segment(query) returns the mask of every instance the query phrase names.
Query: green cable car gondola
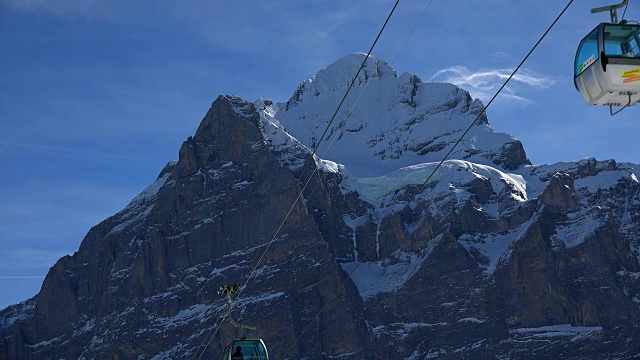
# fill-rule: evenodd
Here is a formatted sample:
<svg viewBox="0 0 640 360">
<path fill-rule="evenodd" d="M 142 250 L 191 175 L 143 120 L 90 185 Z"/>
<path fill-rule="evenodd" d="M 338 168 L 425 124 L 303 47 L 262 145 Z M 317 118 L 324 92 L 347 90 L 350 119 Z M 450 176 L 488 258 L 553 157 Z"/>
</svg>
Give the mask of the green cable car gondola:
<svg viewBox="0 0 640 360">
<path fill-rule="evenodd" d="M 592 10 L 592 12 L 596 12 L 610 10 L 612 15 L 612 23 L 601 23 L 580 42 L 576 54 L 574 66 L 574 84 L 586 102 L 592 105 L 617 106 L 626 107 L 632 105 L 640 100 L 640 25 L 627 23 L 623 21 L 618 24 L 615 9 L 626 4 L 628 0 L 621 4 Z"/>
<path fill-rule="evenodd" d="M 230 323 L 234 326 L 240 328 L 241 332 L 241 337 L 232 340 L 224 350 L 222 360 L 269 360 L 268 352 L 265 344 L 262 339 L 247 339 L 244 335 L 244 329 L 256 330 L 255 326 L 237 323 L 232 317 L 231 313 L 232 295 L 238 290 L 239 286 L 238 284 L 230 284 L 220 288 L 219 294 L 224 294 L 227 298 L 227 312 Z"/>
<path fill-rule="evenodd" d="M 264 343 L 261 339 L 234 339 L 225 350 L 223 357 L 224 360 L 268 360 L 268 355 L 266 347 Z"/>
</svg>

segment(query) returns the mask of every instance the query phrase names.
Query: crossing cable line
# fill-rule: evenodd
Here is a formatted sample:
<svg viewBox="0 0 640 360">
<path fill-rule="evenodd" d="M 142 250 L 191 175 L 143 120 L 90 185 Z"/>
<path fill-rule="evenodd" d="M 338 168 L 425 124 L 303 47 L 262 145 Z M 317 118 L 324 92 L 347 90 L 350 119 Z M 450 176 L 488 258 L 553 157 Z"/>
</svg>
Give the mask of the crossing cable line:
<svg viewBox="0 0 640 360">
<path fill-rule="evenodd" d="M 384 238 L 384 236 L 400 219 L 403 212 L 407 210 L 419 194 L 423 192 L 427 184 L 436 172 L 447 159 L 475 124 L 479 120 L 481 116 L 485 114 L 487 109 L 506 86 L 546 36 L 559 20 L 573 2 L 575 0 L 570 0 L 560 13 L 535 44 L 494 95 L 487 104 L 471 123 L 464 132 L 418 189 L 413 197 L 407 203 L 396 215 L 385 231 L 380 234 L 380 238 Z M 329 298 L 311 321 L 307 325 L 296 339 L 283 355 L 283 359 L 288 354 L 311 326 L 315 322 L 319 319 L 320 314 L 324 311 L 333 300 L 337 299 L 338 295 L 334 295 L 333 297 Z M 347 282 L 358 268 L 376 248 L 376 244 L 374 244 L 365 255 L 351 271 L 342 283 L 340 287 L 344 287 Z"/>
<path fill-rule="evenodd" d="M 410 33 L 407 37 L 391 63 L 393 65 L 406 45 L 409 39 L 413 34 L 419 23 L 430 6 L 433 0 L 430 0 L 419 18 L 414 25 Z M 368 79 L 355 102 L 350 109 L 345 118 L 340 124 L 338 128 L 340 130 L 344 127 L 367 88 L 373 78 L 373 76 Z M 405 18 L 405 22 L 400 27 L 396 35 L 380 58 L 383 59 L 388 51 L 389 51 L 393 43 L 396 39 L 403 26 L 417 4 L 421 0 L 416 0 L 412 8 Z M 325 157 L 333 143 L 345 132 L 339 131 L 333 138 L 331 142 L 323 154 L 323 158 Z M 374 72 L 377 72 L 381 62 L 377 62 Z M 317 171 L 317 167 L 313 172 Z"/>
<path fill-rule="evenodd" d="M 303 179 L 307 169 L 314 161 L 315 155 L 325 137 L 329 131 L 347 97 L 354 85 L 359 75 L 366 63 L 400 1 L 401 0 L 396 0 L 396 1 L 373 43 L 346 91 L 339 104 L 318 141 L 313 151 L 307 159 L 297 181 L 298 185 Z M 249 275 L 236 294 L 236 299 L 241 294 L 267 252 L 269 248 L 275 240 L 280 231 L 284 225 L 288 217 L 293 210 L 303 191 L 300 191 L 295 201 L 292 205 L 278 228 L 262 253 L 256 264 Z M 289 202 L 288 201 L 283 204 L 278 217 L 279 219 L 285 207 Z M 290 193 L 290 199 L 295 191 L 295 186 Z M 311 173 L 310 180 L 313 175 L 315 173 Z"/>
<path fill-rule="evenodd" d="M 374 76 L 370 76 L 367 80 L 363 88 L 360 92 L 356 100 L 345 117 L 345 118 L 340 124 L 337 129 L 340 130 L 333 136 L 332 140 L 327 147 L 321 158 L 325 158 L 333 143 L 345 132 L 341 130 L 346 124 L 346 123 L 351 116 L 355 108 L 365 92 L 371 81 L 373 80 Z M 408 41 L 415 31 L 415 30 L 434 0 L 430 0 L 429 2 L 414 25 L 411 31 L 396 54 L 396 55 L 391 63 L 392 66 L 398 58 Z M 382 60 L 389 51 L 413 11 L 420 0 L 416 0 L 393 38 L 381 57 Z M 296 203 L 301 198 L 304 191 L 315 174 L 319 170 L 316 166 L 296 199 Z M 378 62 L 373 72 L 375 74 L 382 62 Z M 315 191 L 320 184 L 320 181 L 314 188 L 311 193 L 315 192 Z"/>
<path fill-rule="evenodd" d="M 314 166 L 314 170 L 305 183 L 291 207 L 273 237 L 272 241 L 275 240 L 286 220 L 306 189 L 315 174 L 318 170 L 318 168 Z M 383 53 L 380 59 L 384 59 L 397 39 L 401 31 L 407 22 L 420 0 L 415 0 L 411 8 L 405 17 L 402 23 L 398 29 L 395 35 Z M 424 9 L 405 40 L 391 63 L 392 66 L 398 58 L 400 54 L 415 31 L 418 25 L 431 5 L 434 0 L 430 0 L 426 7 Z M 359 101 L 373 78 L 373 76 L 366 80 L 366 82 L 358 97 L 343 120 L 338 127 L 338 129 L 342 129 L 352 114 Z M 323 154 L 322 158 L 324 158 L 333 144 L 343 131 L 340 131 L 335 135 Z M 201 348 L 206 340 L 208 346 L 219 329 L 220 324 L 213 327 L 216 329 L 211 338 L 207 341 L 208 336 L 203 341 L 200 346 Z M 371 50 L 370 50 L 353 80 L 354 82 L 356 80 L 360 70 L 364 67 L 366 61 L 369 57 Z M 260 263 L 264 255 L 268 249 L 265 249 L 262 256 L 255 266 L 252 272 L 256 270 Z M 307 166 L 305 166 L 298 180 L 299 184 L 306 170 Z M 313 153 L 314 155 L 317 151 L 322 141 L 321 137 Z M 375 73 L 382 62 L 377 62 L 373 73 Z M 247 288 L 248 278 L 244 285 L 246 286 L 240 288 L 240 292 Z M 347 93 L 334 115 L 334 118 L 346 97 Z M 255 263 L 258 251 L 252 260 L 251 264 Z M 311 192 L 315 192 L 320 183 L 319 182 Z M 280 210 L 280 216 L 282 213 L 283 207 Z M 330 127 L 331 123 L 327 126 L 327 130 Z M 271 230 L 269 233 L 273 231 L 273 226 Z M 237 294 L 236 298 L 240 295 L 241 294 Z M 289 199 L 285 204 L 289 202 L 290 198 Z M 331 121 L 333 123 L 333 117 Z M 304 164 L 308 165 L 309 163 Z"/>
<path fill-rule="evenodd" d="M 196 351 L 191 359 L 196 359 L 200 360 L 205 353 L 209 345 L 215 336 L 218 332 L 221 326 L 224 321 L 225 313 L 218 317 L 214 323 L 214 325 L 198 347 L 197 346 Z M 201 348 L 202 352 L 200 353 Z M 215 331 L 213 330 L 215 327 Z"/>
<path fill-rule="evenodd" d="M 396 54 L 393 61 L 391 63 L 392 66 L 397 59 L 420 22 L 431 5 L 434 0 L 430 0 L 429 2 L 414 25 L 411 31 Z M 340 130 L 346 125 L 346 123 L 351 116 L 356 106 L 374 77 L 370 76 L 367 80 L 357 99 L 351 107 L 345 118 L 340 124 L 337 129 Z M 390 50 L 397 37 L 420 0 L 416 0 L 397 31 L 395 35 L 381 57 L 382 60 Z M 318 170 L 316 166 L 313 172 L 305 183 L 294 203 L 294 206 L 300 199 L 304 191 Z M 326 155 L 335 141 L 345 132 L 339 130 L 334 136 L 321 158 L 325 158 Z M 376 73 L 381 63 L 382 62 L 377 62 L 373 73 Z M 311 192 L 315 192 L 320 183 L 318 183 Z"/>
<path fill-rule="evenodd" d="M 374 77 L 372 76 L 367 79 L 364 87 L 351 107 L 344 120 L 340 124 L 337 129 L 342 129 L 349 119 L 359 101 Z M 396 34 L 389 44 L 381 57 L 384 58 L 397 38 L 416 6 L 421 0 L 416 0 L 410 10 L 405 17 Z M 302 195 L 318 170 L 318 167 L 314 167 L 314 169 L 302 188 L 292 206 L 292 209 L 302 196 Z M 340 135 L 344 133 L 343 131 L 338 131 L 333 137 L 333 138 L 322 155 L 321 159 L 324 159 L 332 145 Z M 407 41 L 415 29 L 418 23 L 416 23 L 411 32 L 398 52 L 392 63 L 393 64 L 404 47 L 406 45 Z M 420 17 L 421 20 L 422 17 L 433 1 L 431 0 Z M 376 73 L 381 63 L 377 62 L 373 73 Z M 316 190 L 320 183 L 318 183 L 311 192 L 312 194 Z M 282 224 L 281 225 L 276 234 L 280 231 Z M 301 182 L 299 178 L 297 182 Z M 288 212 L 286 216 L 290 216 Z M 282 222 L 286 221 L 286 217 Z"/>
<path fill-rule="evenodd" d="M 357 99 L 351 107 L 345 118 L 336 129 L 340 130 L 344 127 L 367 88 L 374 77 L 370 76 L 367 80 Z M 402 29 L 413 12 L 416 6 L 421 0 L 416 0 L 404 19 L 398 30 L 381 57 L 384 58 L 391 48 L 393 44 L 398 37 Z M 318 168 L 315 166 L 312 173 L 306 181 L 293 204 L 292 207 L 301 199 L 302 195 L 308 186 L 314 175 L 318 172 Z M 431 0 L 416 23 L 391 64 L 393 64 L 406 44 L 408 39 L 412 35 L 420 20 L 424 15 L 424 14 L 431 4 L 433 0 Z M 332 145 L 344 132 L 339 130 L 333 137 L 333 138 L 322 155 L 321 159 L 325 158 Z M 373 73 L 376 73 L 381 63 L 382 62 L 377 62 Z M 312 194 L 314 192 L 320 184 L 319 182 L 311 191 Z M 276 234 L 281 230 L 282 223 Z M 286 215 L 284 222 L 290 213 Z M 260 262 L 255 266 L 259 266 Z"/>
<path fill-rule="evenodd" d="M 338 130 L 341 130 L 346 124 L 346 123 L 351 116 L 354 110 L 370 83 L 374 78 L 372 75 L 366 82 L 358 97 L 343 120 L 338 127 Z M 413 34 L 419 23 L 430 6 L 433 0 L 430 0 L 419 18 L 414 25 L 410 33 L 407 37 L 391 63 L 393 65 L 406 45 L 409 39 Z M 413 5 L 396 34 L 381 57 L 383 60 L 397 38 L 401 30 L 404 26 L 409 17 L 420 0 L 416 0 Z M 337 131 L 332 140 L 323 154 L 322 158 L 324 158 L 333 144 L 345 131 Z M 313 176 L 319 169 L 315 168 L 314 171 L 306 183 L 302 190 L 304 191 Z M 381 63 L 382 62 L 377 62 L 373 73 L 376 73 Z M 312 192 L 320 185 L 318 183 Z M 301 192 L 296 201 L 301 197 L 302 192 Z"/>
<path fill-rule="evenodd" d="M 394 5 L 387 17 L 385 21 L 357 72 L 350 84 L 344 95 L 313 151 L 308 158 L 296 183 L 299 184 L 304 176 L 309 165 L 314 162 L 314 157 L 322 141 L 328 132 L 338 113 L 341 108 L 359 75 L 366 63 L 398 5 L 401 0 L 396 0 Z M 256 264 L 252 269 L 249 275 L 236 293 L 234 300 L 239 297 L 254 273 L 270 247 L 277 237 L 277 235 L 285 223 L 289 215 L 297 203 L 297 199 L 290 208 L 271 240 L 267 244 Z M 203 351 L 197 358 L 199 360 L 203 355 L 210 343 L 217 333 L 222 323 L 221 321 L 216 327 L 215 332 L 207 336 L 199 347 L 194 356 L 198 354 L 199 350 L 206 341 Z M 288 199 L 280 209 L 277 218 L 281 217 L 285 208 L 285 205 L 289 203 L 291 198 L 295 193 L 295 185 L 291 191 Z M 250 265 L 254 263 L 260 251 L 257 251 Z M 298 198 L 302 195 L 300 191 Z M 245 273 L 243 277 L 247 274 Z"/>
</svg>

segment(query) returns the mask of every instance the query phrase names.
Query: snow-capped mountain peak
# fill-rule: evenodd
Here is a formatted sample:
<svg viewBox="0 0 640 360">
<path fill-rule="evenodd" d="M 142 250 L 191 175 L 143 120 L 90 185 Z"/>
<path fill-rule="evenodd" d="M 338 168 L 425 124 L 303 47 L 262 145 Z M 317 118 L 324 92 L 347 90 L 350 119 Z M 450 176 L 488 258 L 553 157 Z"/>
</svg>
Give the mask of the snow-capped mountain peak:
<svg viewBox="0 0 640 360">
<path fill-rule="evenodd" d="M 366 54 L 362 53 L 353 53 L 342 58 L 336 61 L 332 64 L 322 69 L 312 78 L 302 83 L 319 93 L 338 91 L 345 91 L 365 59 Z M 397 77 L 395 70 L 383 60 L 370 56 L 359 74 L 355 84 L 361 84 L 373 77 Z"/>
<path fill-rule="evenodd" d="M 342 58 L 318 72 L 316 76 L 302 83 L 287 103 L 273 104 L 269 107 L 269 115 L 283 125 L 287 132 L 309 148 L 314 148 L 319 145 L 317 155 L 321 158 L 344 164 L 347 172 L 355 176 L 378 176 L 410 165 L 441 160 L 469 125 L 479 117 L 473 128 L 454 153 L 455 157 L 492 166 L 498 165 L 506 169 L 513 169 L 528 162 L 521 144 L 511 135 L 495 132 L 489 125 L 482 111 L 484 105 L 478 100 L 473 100 L 468 92 L 452 84 L 434 83 L 423 83 L 418 76 L 408 73 L 397 76 L 395 70 L 383 60 L 369 57 L 328 131 L 320 144 L 322 134 L 366 55 L 361 53 L 355 53 Z"/>
</svg>

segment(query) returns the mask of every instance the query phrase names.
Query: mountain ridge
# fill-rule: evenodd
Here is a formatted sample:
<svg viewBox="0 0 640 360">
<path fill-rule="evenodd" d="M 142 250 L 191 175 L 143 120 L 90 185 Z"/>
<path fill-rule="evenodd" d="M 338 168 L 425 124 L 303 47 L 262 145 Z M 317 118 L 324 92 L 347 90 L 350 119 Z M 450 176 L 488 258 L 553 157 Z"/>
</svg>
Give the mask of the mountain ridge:
<svg viewBox="0 0 640 360">
<path fill-rule="evenodd" d="M 133 359 L 191 358 L 197 353 L 218 356 L 235 331 L 224 321 L 225 301 L 214 291 L 256 270 L 235 306 L 239 319 L 257 325 L 274 358 L 349 359 L 503 357 L 549 356 L 571 358 L 590 356 L 625 358 L 640 352 L 640 346 L 627 341 L 640 335 L 634 324 L 640 317 L 640 209 L 638 165 L 591 159 L 548 165 L 530 165 L 521 143 L 511 136 L 493 132 L 485 116 L 469 133 L 474 138 L 455 151 L 425 188 L 421 185 L 453 142 L 481 111 L 481 104 L 453 85 L 424 84 L 412 74 L 397 76 L 391 67 L 375 58 L 354 91 L 355 95 L 370 82 L 375 101 L 358 104 L 343 130 L 335 124 L 325 142 L 334 143 L 327 153 L 322 147 L 312 163 L 316 173 L 301 173 L 322 127 L 315 124 L 327 124 L 332 101 L 351 80 L 345 77 L 364 55 L 353 53 L 320 71 L 318 80 L 303 82 L 289 102 L 281 104 L 262 99 L 252 103 L 225 94 L 216 98 L 194 135 L 180 146 L 178 161 L 167 164 L 155 181 L 120 212 L 91 228 L 75 255 L 63 257 L 51 268 L 37 297 L 0 311 L 0 359 L 62 358 Z M 402 138 L 417 147 L 396 141 L 404 129 L 412 134 Z M 346 100 L 347 110 L 355 104 L 355 97 Z M 362 261 L 352 278 L 346 276 Z M 282 209 L 291 211 L 283 221 Z"/>
</svg>

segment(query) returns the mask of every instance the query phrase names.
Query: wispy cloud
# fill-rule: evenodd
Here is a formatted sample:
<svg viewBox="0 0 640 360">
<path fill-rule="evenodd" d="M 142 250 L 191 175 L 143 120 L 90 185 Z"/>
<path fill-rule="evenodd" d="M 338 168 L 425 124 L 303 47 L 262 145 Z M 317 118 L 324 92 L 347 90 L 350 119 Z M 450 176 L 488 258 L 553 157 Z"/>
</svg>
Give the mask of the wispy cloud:
<svg viewBox="0 0 640 360">
<path fill-rule="evenodd" d="M 485 103 L 494 96 L 494 95 L 514 70 L 506 68 L 500 69 L 488 69 L 473 71 L 464 66 L 453 66 L 441 70 L 431 77 L 430 81 L 445 82 L 454 84 L 470 92 L 473 97 L 481 99 Z M 550 87 L 556 82 L 553 78 L 525 69 L 521 69 L 511 80 L 510 85 L 504 88 L 500 95 L 497 99 L 515 101 L 523 103 L 532 103 L 532 101 L 518 94 L 526 88 L 543 89 Z"/>
<path fill-rule="evenodd" d="M 497 63 L 511 63 L 515 62 L 511 55 L 505 52 L 498 51 L 498 52 L 493 53 L 490 57 L 491 60 Z"/>
</svg>

